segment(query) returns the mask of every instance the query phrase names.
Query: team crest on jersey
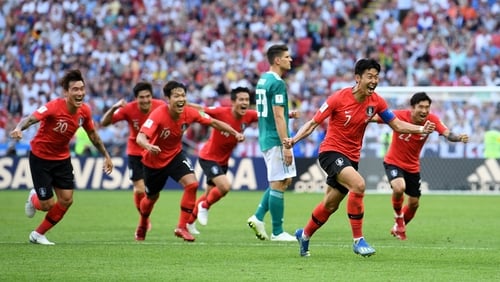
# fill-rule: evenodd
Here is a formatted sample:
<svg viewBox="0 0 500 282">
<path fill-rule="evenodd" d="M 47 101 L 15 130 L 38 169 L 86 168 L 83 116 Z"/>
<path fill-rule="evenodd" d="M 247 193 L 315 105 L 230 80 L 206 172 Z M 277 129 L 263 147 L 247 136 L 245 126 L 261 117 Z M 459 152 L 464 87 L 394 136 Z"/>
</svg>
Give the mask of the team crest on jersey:
<svg viewBox="0 0 500 282">
<path fill-rule="evenodd" d="M 335 164 L 340 167 L 343 166 L 344 162 L 345 161 L 341 158 L 337 158 L 335 161 Z"/>
<path fill-rule="evenodd" d="M 212 174 L 217 175 L 219 172 L 219 167 L 214 165 L 214 166 L 211 167 L 211 170 Z"/>
<path fill-rule="evenodd" d="M 374 114 L 375 110 L 373 106 L 368 106 L 366 109 L 366 114 L 368 117 L 372 117 Z"/>
<path fill-rule="evenodd" d="M 82 126 L 84 122 L 84 118 L 83 117 L 79 117 L 79 121 L 78 122 L 79 126 Z"/>
</svg>

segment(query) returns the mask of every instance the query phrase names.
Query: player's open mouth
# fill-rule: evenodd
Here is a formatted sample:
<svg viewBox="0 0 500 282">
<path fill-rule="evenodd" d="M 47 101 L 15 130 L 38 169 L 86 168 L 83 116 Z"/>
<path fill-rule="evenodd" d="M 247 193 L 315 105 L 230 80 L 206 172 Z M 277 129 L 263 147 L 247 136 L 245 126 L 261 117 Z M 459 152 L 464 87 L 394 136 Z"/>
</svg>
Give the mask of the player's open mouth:
<svg viewBox="0 0 500 282">
<path fill-rule="evenodd" d="M 375 90 L 376 86 L 374 85 L 368 85 L 367 88 L 368 90 L 373 92 Z"/>
</svg>

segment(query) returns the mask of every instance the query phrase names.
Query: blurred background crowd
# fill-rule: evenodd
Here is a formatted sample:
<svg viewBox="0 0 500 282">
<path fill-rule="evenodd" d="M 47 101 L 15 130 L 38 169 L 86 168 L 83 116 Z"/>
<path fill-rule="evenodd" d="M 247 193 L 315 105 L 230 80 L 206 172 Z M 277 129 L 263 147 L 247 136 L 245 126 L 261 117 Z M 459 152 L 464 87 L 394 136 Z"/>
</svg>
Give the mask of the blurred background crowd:
<svg viewBox="0 0 500 282">
<path fill-rule="evenodd" d="M 253 88 L 260 74 L 269 68 L 264 53 L 271 44 L 284 42 L 288 45 L 293 56 L 293 69 L 286 77 L 292 108 L 301 111 L 301 118 L 291 121 L 291 128 L 295 130 L 316 111 L 330 93 L 342 87 L 354 85 L 353 68 L 356 59 L 372 56 L 382 64 L 379 86 L 500 86 L 500 3 L 495 0 L 285 0 L 223 0 L 215 1 L 193 0 L 140 0 L 116 1 L 38 0 L 34 1 L 0 0 L 0 154 L 25 154 L 36 128 L 29 129 L 20 143 L 13 143 L 7 135 L 18 121 L 51 99 L 62 95 L 57 82 L 65 70 L 78 67 L 85 75 L 87 87 L 87 101 L 92 107 L 97 125 L 103 113 L 120 98 L 133 99 L 132 87 L 137 81 L 146 80 L 153 83 L 156 97 L 161 98 L 161 88 L 166 81 L 172 79 L 184 82 L 188 87 L 188 100 L 209 106 L 227 105 L 230 89 L 239 86 Z M 469 133 L 472 143 L 483 144 L 486 132 L 500 130 L 500 101 L 470 101 L 461 99 L 441 101 L 434 97 L 432 108 L 454 132 Z M 128 132 L 126 124 L 121 123 L 98 130 L 114 155 L 123 155 Z M 383 155 L 389 134 L 388 126 L 370 125 L 365 138 L 365 154 Z M 235 156 L 261 156 L 256 141 L 257 127 L 247 128 L 247 142 L 238 146 Z M 324 133 L 320 129 L 296 148 L 296 156 L 314 156 Z M 186 145 L 195 152 L 207 137 L 207 128 L 193 125 L 186 137 Z M 83 133 L 75 137 L 75 155 L 93 154 Z M 429 148 L 440 147 L 444 139 L 436 137 L 429 142 Z M 406 103 L 390 100 L 392 108 L 408 107 Z M 482 157 L 477 149 L 470 149 L 466 157 Z"/>
</svg>

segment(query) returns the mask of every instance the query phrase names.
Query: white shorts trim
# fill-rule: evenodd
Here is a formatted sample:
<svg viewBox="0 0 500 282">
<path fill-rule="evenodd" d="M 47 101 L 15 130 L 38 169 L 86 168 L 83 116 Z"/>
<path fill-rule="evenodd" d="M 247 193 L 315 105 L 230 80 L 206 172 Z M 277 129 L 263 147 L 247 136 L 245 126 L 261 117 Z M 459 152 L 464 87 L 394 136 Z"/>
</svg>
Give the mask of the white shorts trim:
<svg viewBox="0 0 500 282">
<path fill-rule="evenodd" d="M 286 166 L 283 161 L 282 148 L 281 146 L 275 146 L 268 150 L 263 152 L 263 157 L 266 164 L 268 181 L 280 181 L 285 179 L 295 177 L 296 175 L 296 171 L 295 160 L 293 157 L 291 166 Z"/>
</svg>

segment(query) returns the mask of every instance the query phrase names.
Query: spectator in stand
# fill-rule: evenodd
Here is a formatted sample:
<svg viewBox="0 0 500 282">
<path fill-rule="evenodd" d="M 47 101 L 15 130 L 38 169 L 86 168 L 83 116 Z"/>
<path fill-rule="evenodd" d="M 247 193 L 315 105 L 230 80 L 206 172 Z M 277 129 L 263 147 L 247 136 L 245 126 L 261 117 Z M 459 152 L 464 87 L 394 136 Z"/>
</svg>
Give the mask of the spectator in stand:
<svg viewBox="0 0 500 282">
<path fill-rule="evenodd" d="M 239 5 L 234 1 L 177 1 L 174 6 L 166 4 L 170 1 L 158 1 L 152 6 L 143 1 L 90 1 L 86 7 L 75 1 L 39 1 L 34 5 L 25 1 L 4 1 L 1 8 L 5 23 L 0 20 L 0 64 L 6 73 L 6 86 L 0 82 L 5 94 L 11 85 L 25 84 L 24 79 L 36 80 L 30 71 L 51 61 L 51 79 L 48 86 L 56 86 L 56 77 L 62 76 L 65 70 L 87 66 L 88 100 L 100 99 L 108 107 L 100 107 L 94 111 L 98 117 L 109 107 L 128 94 L 129 90 L 140 80 L 160 78 L 181 80 L 196 89 L 191 92 L 193 100 L 200 99 L 200 92 L 205 80 L 212 81 L 217 85 L 223 81 L 226 86 L 241 80 L 255 85 L 261 73 L 268 69 L 265 59 L 265 44 L 271 40 L 288 42 L 293 55 L 300 54 L 301 63 L 294 68 L 298 72 L 309 70 L 294 78 L 290 73 L 288 85 L 303 85 L 299 92 L 289 91 L 305 102 L 311 99 L 310 81 L 327 81 L 327 89 L 351 68 L 353 58 L 364 57 L 367 52 L 383 63 L 383 53 L 373 51 L 384 45 L 393 49 L 393 63 L 383 64 L 381 74 L 390 74 L 381 76 L 380 85 L 412 86 L 411 72 L 414 61 L 430 52 L 428 44 L 434 36 L 462 42 L 474 42 L 473 52 L 466 53 L 467 60 L 480 62 L 498 62 L 500 54 L 500 35 L 498 31 L 500 4 L 496 1 L 473 1 L 465 6 L 465 1 L 418 1 L 398 0 L 369 2 L 379 7 L 379 18 L 363 9 L 369 1 L 330 1 L 318 6 L 316 1 L 269 1 L 268 5 Z M 325 45 L 331 50 L 338 63 L 336 72 L 319 75 Z M 436 75 L 448 68 L 451 81 L 455 81 L 455 62 L 444 54 L 445 64 L 431 65 Z M 434 20 L 430 29 L 423 28 L 419 42 L 413 32 L 427 11 Z M 401 24 L 394 34 L 384 33 L 382 27 L 389 13 Z M 472 86 L 486 85 L 487 81 L 467 65 L 463 71 L 470 76 Z M 220 74 L 233 72 L 251 75 L 231 80 Z M 228 95 L 230 87 L 226 88 L 219 96 Z M 297 50 L 303 42 L 307 52 Z M 360 21 L 350 20 L 361 13 Z M 315 91 L 324 98 L 327 93 Z M 119 93 L 112 93 L 117 84 Z M 61 92 L 54 88 L 50 94 Z M 447 84 L 436 80 L 436 85 Z M 292 25 L 282 24 L 288 20 Z M 395 65 L 402 66 L 393 71 Z M 311 15 L 317 15 L 312 22 Z"/>
</svg>

